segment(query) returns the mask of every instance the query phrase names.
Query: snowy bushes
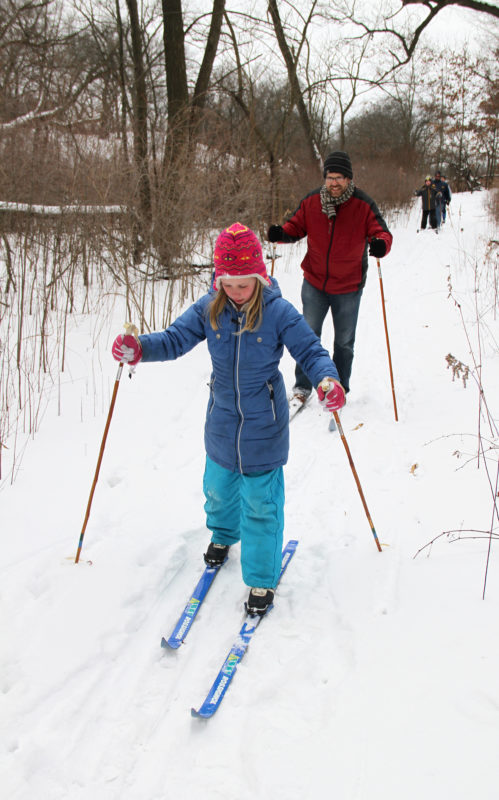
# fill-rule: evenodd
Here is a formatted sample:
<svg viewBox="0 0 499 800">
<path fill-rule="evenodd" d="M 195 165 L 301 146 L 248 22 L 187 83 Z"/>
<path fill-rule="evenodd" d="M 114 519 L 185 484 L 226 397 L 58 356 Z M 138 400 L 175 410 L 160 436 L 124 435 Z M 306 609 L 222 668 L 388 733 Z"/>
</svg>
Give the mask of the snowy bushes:
<svg viewBox="0 0 499 800">
<path fill-rule="evenodd" d="M 445 536 L 452 542 L 467 539 L 488 538 L 482 597 L 485 597 L 492 542 L 499 539 L 499 429 L 496 415 L 488 400 L 488 394 L 494 395 L 494 374 L 488 372 L 489 362 L 494 363 L 490 357 L 498 351 L 493 325 L 497 320 L 498 290 L 499 244 L 494 240 L 479 243 L 484 255 L 472 259 L 461 253 L 464 261 L 456 270 L 459 289 L 454 288 L 450 272 L 448 278 L 448 298 L 453 302 L 459 317 L 468 347 L 468 353 L 472 366 L 465 365 L 462 361 L 450 354 L 445 357 L 453 379 L 461 380 L 464 388 L 469 390 L 475 387 L 477 400 L 476 433 L 472 438 L 475 442 L 475 451 L 466 453 L 456 450 L 453 454 L 460 459 L 465 455 L 466 459 L 460 469 L 471 464 L 482 470 L 483 480 L 490 493 L 490 526 L 486 529 L 460 529 L 445 531 L 437 536 L 417 552 L 430 549 L 435 541 Z"/>
</svg>

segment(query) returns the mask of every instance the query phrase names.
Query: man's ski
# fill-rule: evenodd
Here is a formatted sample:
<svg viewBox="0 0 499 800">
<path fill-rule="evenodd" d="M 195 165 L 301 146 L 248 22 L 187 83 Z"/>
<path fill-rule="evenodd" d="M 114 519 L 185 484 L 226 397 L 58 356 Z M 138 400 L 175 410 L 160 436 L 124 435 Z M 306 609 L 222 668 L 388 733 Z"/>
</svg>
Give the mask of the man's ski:
<svg viewBox="0 0 499 800">
<path fill-rule="evenodd" d="M 161 641 L 161 646 L 176 649 L 182 644 L 189 631 L 203 601 L 216 575 L 221 567 L 209 567 L 207 566 L 194 590 L 192 596 L 187 603 L 173 631 L 167 640 L 164 636 Z"/>
<path fill-rule="evenodd" d="M 289 421 L 291 422 L 296 416 L 302 412 L 307 405 L 311 397 L 311 393 L 303 400 L 299 399 L 295 396 L 291 397 L 289 401 Z"/>
<path fill-rule="evenodd" d="M 230 650 L 206 698 L 198 710 L 192 708 L 191 713 L 193 717 L 210 718 L 218 708 L 235 673 L 238 665 L 244 655 L 257 628 L 264 616 L 251 616 L 247 614 L 236 640 Z M 282 554 L 282 564 L 278 582 L 279 583 L 288 565 L 296 550 L 298 540 L 290 540 L 285 547 Z M 271 605 L 266 613 L 272 609 Z"/>
</svg>

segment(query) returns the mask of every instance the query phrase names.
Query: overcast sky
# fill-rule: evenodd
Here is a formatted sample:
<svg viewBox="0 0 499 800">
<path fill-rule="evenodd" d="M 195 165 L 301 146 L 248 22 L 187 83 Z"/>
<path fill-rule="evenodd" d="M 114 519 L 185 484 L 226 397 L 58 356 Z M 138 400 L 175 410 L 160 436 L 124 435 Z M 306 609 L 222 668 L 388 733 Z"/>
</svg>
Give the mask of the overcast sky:
<svg viewBox="0 0 499 800">
<path fill-rule="evenodd" d="M 444 41 L 450 48 L 454 49 L 464 42 L 468 42 L 472 48 L 480 40 L 486 35 L 495 34 L 499 39 L 499 22 L 491 15 L 454 6 L 446 8 L 439 12 L 427 29 L 427 35 L 433 41 Z"/>
</svg>

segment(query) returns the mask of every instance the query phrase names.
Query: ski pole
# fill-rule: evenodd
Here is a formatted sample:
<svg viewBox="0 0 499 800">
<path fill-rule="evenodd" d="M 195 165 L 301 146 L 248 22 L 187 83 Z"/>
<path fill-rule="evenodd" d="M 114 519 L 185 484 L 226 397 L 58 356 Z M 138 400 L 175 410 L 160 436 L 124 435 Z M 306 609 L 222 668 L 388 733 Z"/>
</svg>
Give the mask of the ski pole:
<svg viewBox="0 0 499 800">
<path fill-rule="evenodd" d="M 277 244 L 273 243 L 272 248 L 272 257 L 271 272 L 271 276 L 275 275 L 274 274 L 274 267 L 276 255 L 276 245 Z"/>
<path fill-rule="evenodd" d="M 395 419 L 398 422 L 398 417 L 396 400 L 393 374 L 389 339 L 386 314 L 384 294 L 380 260 L 377 258 L 377 263 L 381 296 L 382 308 L 386 340 L 391 384 L 394 409 Z"/>
<path fill-rule="evenodd" d="M 277 258 L 281 257 L 281 255 L 276 253 L 276 245 L 275 242 L 272 246 L 272 253 L 267 253 L 266 256 L 267 259 L 272 261 L 270 273 L 272 277 L 274 274 L 274 270 L 275 262 Z"/>
<path fill-rule="evenodd" d="M 79 540 L 75 563 L 79 562 L 85 532 L 90 515 L 90 511 L 102 461 L 108 433 L 114 409 L 116 398 L 124 364 L 123 362 L 119 362 L 119 364 L 114 386 L 111 402 L 99 453 L 96 469 L 88 501 L 82 529 Z M 126 334 L 137 336 L 138 332 L 136 326 L 126 322 L 125 327 Z"/>
<path fill-rule="evenodd" d="M 375 542 L 379 552 L 383 551 L 373 524 L 360 482 L 353 460 L 340 420 L 339 415 L 337 411 L 333 411 L 334 418 L 349 461 L 349 462 L 357 487 Z M 321 382 L 322 389 L 326 395 L 330 386 L 329 381 L 326 379 Z"/>
</svg>

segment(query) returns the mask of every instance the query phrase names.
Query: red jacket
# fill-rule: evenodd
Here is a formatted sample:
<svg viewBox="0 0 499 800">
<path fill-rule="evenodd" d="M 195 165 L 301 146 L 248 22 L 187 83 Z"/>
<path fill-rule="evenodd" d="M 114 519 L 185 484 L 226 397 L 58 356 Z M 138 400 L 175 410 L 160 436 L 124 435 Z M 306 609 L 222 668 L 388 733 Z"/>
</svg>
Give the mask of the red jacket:
<svg viewBox="0 0 499 800">
<path fill-rule="evenodd" d="M 355 188 L 351 198 L 338 206 L 336 216 L 330 219 L 322 210 L 320 195 L 320 189 L 316 189 L 304 198 L 291 218 L 283 224 L 284 236 L 282 242 L 295 242 L 307 236 L 307 251 L 301 265 L 305 278 L 312 286 L 329 294 L 342 294 L 355 291 L 364 286 L 368 266 L 367 245 L 373 236 L 386 242 L 386 254 L 390 250 L 393 238 L 374 201 L 360 189 Z"/>
</svg>

